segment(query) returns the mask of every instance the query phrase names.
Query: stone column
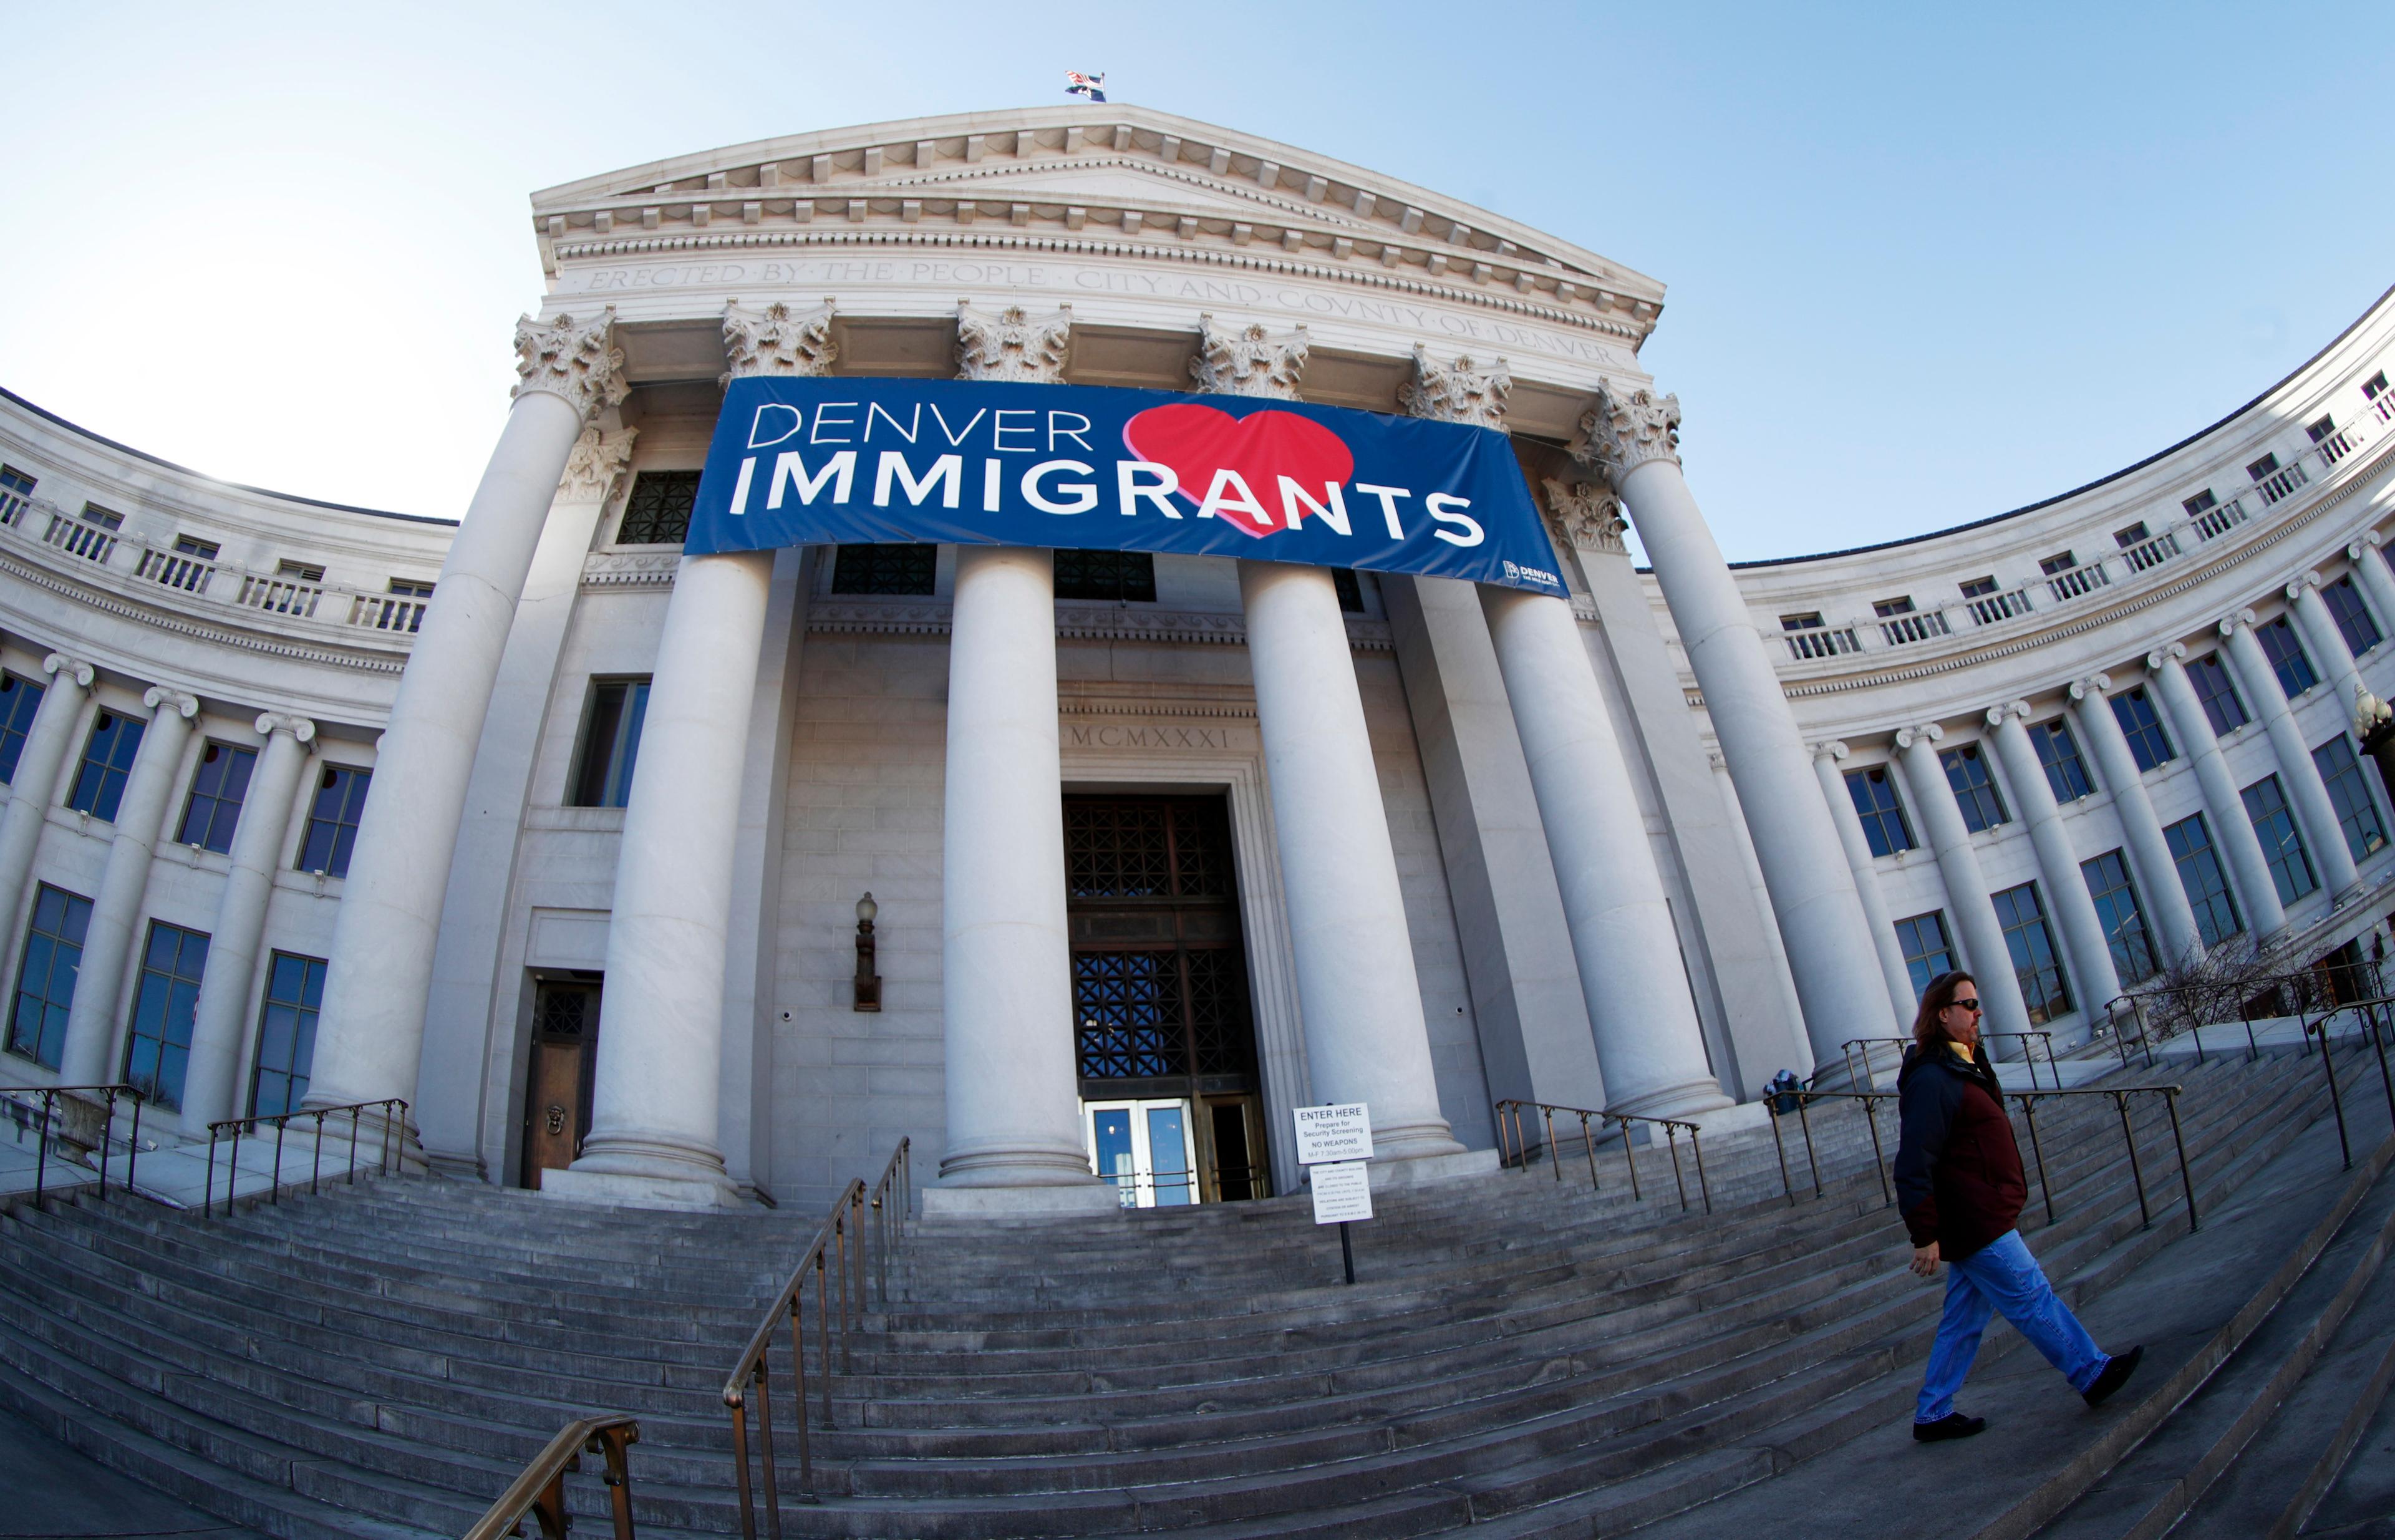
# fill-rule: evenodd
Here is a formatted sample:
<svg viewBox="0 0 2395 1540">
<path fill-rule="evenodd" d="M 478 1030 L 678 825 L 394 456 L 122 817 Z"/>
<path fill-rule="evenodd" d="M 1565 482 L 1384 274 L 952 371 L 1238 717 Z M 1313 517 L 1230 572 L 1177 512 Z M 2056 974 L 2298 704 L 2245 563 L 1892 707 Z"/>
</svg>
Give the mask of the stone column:
<svg viewBox="0 0 2395 1540">
<path fill-rule="evenodd" d="M 256 719 L 256 729 L 267 738 L 245 792 L 230 853 L 230 867 L 218 904 L 198 1000 L 179 1124 L 187 1137 L 205 1138 L 209 1122 L 239 1114 L 237 1079 L 249 1027 L 248 1007 L 275 873 L 281 864 L 296 799 L 316 732 L 313 721 L 270 711 Z"/>
<path fill-rule="evenodd" d="M 1674 927 L 1635 792 L 1586 650 L 1566 600 L 1485 585 L 1479 592 L 1523 749 L 1563 904 L 1611 1110 L 1676 1117 L 1729 1105 L 1708 1064 Z"/>
<path fill-rule="evenodd" d="M 544 521 L 574 446 L 589 418 L 625 394 L 611 307 L 586 323 L 519 321 L 516 337 L 519 379 L 508 422 L 449 551 L 402 679 L 376 759 L 375 782 L 358 831 L 335 930 L 306 1106 L 321 1107 L 390 1097 L 414 1098 L 437 930 L 472 765 L 507 637 Z"/>
<path fill-rule="evenodd" d="M 2286 925 L 2286 916 L 2233 777 L 2218 747 L 2218 739 L 2184 669 L 2185 644 L 2173 642 L 2147 656 L 2173 734 L 2193 762 L 2216 851 L 2223 853 L 2251 934 L 2258 942 L 2274 938 Z"/>
<path fill-rule="evenodd" d="M 1745 603 L 1683 478 L 1676 448 L 1677 399 L 1608 386 L 1581 422 L 1573 457 L 1608 473 L 1642 538 L 1700 689 L 1749 827 L 1783 939 L 1817 1062 L 1843 1062 L 1842 1042 L 1910 1028 L 1888 1014 L 1889 1001 L 1864 910 L 1828 807 L 1821 802 L 1802 738 Z"/>
<path fill-rule="evenodd" d="M 2110 794 L 2124 837 L 2124 848 L 2165 965 L 2199 961 L 2204 949 L 2197 922 L 2132 752 L 2106 695 L 2110 677 L 2097 672 L 2070 685 L 2070 714 L 2078 726 L 2080 739 L 2094 756 L 2101 784 Z"/>
<path fill-rule="evenodd" d="M 20 950 L 19 924 L 26 911 L 30 876 L 47 810 L 57 799 L 60 775 L 69 756 L 83 706 L 96 676 L 91 665 L 59 652 L 47 655 L 42 667 L 50 677 L 20 751 L 5 813 L 0 815 L 0 956 L 12 956 Z"/>
<path fill-rule="evenodd" d="M 564 1174 L 544 1175 L 540 1192 L 555 1197 L 649 1206 L 728 1207 L 740 1200 L 724 1169 L 718 1131 L 726 952 L 740 786 L 774 558 L 771 551 L 683 557 L 668 605 L 616 861 L 590 1131 L 580 1155 Z"/>
<path fill-rule="evenodd" d="M 1239 566 L 1257 706 L 1305 1036 L 1311 1094 L 1317 1101 L 1369 1103 L 1378 1161 L 1460 1153 L 1439 1105 L 1406 913 L 1345 628 L 1330 574 L 1323 568 L 1243 560 Z"/>
<path fill-rule="evenodd" d="M 1937 859 L 1965 967 L 1977 977 L 1987 1011 L 1987 1029 L 2013 1033 L 2033 1030 L 2008 948 L 1965 823 L 1935 745 L 1944 737 L 1941 726 L 1930 724 L 1900 729 L 1895 736 L 1913 808 L 1925 827 Z"/>
<path fill-rule="evenodd" d="M 1109 1207 L 1116 1195 L 1093 1179 L 1080 1130 L 1062 816 L 1052 558 L 1047 550 L 966 546 L 958 551 L 951 641 L 943 843 L 943 995 L 947 1122 L 943 1187 L 1084 1188 L 1026 1201 L 1039 1207 Z"/>
<path fill-rule="evenodd" d="M 166 813 L 199 702 L 192 695 L 160 686 L 146 691 L 143 703 L 152 710 L 124 789 L 108 858 L 89 920 L 62 1058 L 61 1074 L 66 1083 L 89 1084 L 113 1081 L 122 1066 L 113 1052 L 125 973 L 148 882 L 152 854 Z"/>
<path fill-rule="evenodd" d="M 2217 626 L 2243 692 L 2259 714 L 2280 766 L 2281 780 L 2322 881 L 2336 902 L 2343 902 L 2362 891 L 2358 870 L 2304 733 L 2294 718 L 2292 706 L 2253 630 L 2255 616 L 2251 610 L 2240 610 L 2222 619 Z"/>
<path fill-rule="evenodd" d="M 2016 808 L 2026 825 L 2035 851 L 2049 910 L 2058 921 L 2058 939 L 2071 971 L 2084 1017 L 2092 1026 L 2123 989 L 2118 969 L 2050 784 L 2024 724 L 2030 710 L 2027 701 L 2016 701 L 1991 709 L 1985 717 L 1994 732 L 1994 748 L 2013 785 Z"/>
<path fill-rule="evenodd" d="M 2381 546 L 2381 538 L 2376 531 L 2368 531 L 2349 545 L 2346 551 L 2356 583 L 2364 594 L 2384 633 L 2395 634 L 2395 572 L 2391 572 Z"/>
<path fill-rule="evenodd" d="M 2322 579 L 2317 570 L 2304 573 L 2287 586 L 2284 592 L 2312 654 L 2334 678 L 2334 688 L 2343 709 L 2341 714 L 2349 719 L 2359 697 L 2367 692 L 2356 658 L 2319 591 Z"/>
<path fill-rule="evenodd" d="M 1910 972 L 1877 880 L 1874 859 L 1838 763 L 1850 753 L 1846 743 L 1833 740 L 1813 745 L 1815 769 L 1868 923 L 1893 1010 L 1901 1017 L 1908 1017 L 1917 1003 Z"/>
</svg>

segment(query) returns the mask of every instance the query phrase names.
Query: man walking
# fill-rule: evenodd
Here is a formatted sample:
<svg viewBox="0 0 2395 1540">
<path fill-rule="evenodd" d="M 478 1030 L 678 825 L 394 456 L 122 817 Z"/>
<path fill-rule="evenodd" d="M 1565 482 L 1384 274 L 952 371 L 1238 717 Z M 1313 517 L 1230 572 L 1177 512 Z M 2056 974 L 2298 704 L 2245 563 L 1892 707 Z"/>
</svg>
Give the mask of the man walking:
<svg viewBox="0 0 2395 1540">
<path fill-rule="evenodd" d="M 1923 1442 L 1965 1438 L 1983 1430 L 1987 1420 L 1955 1412 L 1953 1404 L 1992 1313 L 2001 1312 L 2096 1408 L 2125 1384 L 2141 1358 L 2141 1346 L 2115 1357 L 2106 1355 L 2054 1291 L 2015 1226 L 2027 1196 L 2024 1170 L 1991 1062 L 1978 1045 L 1981 1009 L 1977 981 L 1965 971 L 1938 975 L 1923 994 L 1899 1081 L 1901 1132 L 1894 1170 L 1899 1207 L 1915 1248 L 1911 1269 L 1922 1278 L 1934 1278 L 1942 1261 L 1950 1269 L 1943 1311 L 1916 1408 L 1912 1435 Z"/>
</svg>

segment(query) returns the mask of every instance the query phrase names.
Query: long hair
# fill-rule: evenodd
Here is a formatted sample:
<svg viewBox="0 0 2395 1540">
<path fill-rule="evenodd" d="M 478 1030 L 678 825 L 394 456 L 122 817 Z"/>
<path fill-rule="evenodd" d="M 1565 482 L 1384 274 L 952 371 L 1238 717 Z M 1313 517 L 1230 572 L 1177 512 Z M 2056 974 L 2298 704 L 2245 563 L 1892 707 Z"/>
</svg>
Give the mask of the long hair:
<svg viewBox="0 0 2395 1540">
<path fill-rule="evenodd" d="M 1942 1023 L 1941 1011 L 1952 1002 L 1955 993 L 1964 983 L 1978 984 L 1975 976 L 1965 970 L 1953 970 L 1938 975 L 1929 982 L 1920 1000 L 1912 1030 L 1913 1042 L 1925 1049 L 1936 1043 L 1952 1041 Z"/>
</svg>

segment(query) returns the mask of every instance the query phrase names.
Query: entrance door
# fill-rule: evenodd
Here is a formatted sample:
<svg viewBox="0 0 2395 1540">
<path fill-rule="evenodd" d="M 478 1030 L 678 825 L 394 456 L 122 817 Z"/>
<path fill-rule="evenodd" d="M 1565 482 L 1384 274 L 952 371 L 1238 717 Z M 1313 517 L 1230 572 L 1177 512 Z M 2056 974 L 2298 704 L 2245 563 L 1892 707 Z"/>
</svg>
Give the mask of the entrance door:
<svg viewBox="0 0 2395 1540">
<path fill-rule="evenodd" d="M 543 1171 L 566 1167 L 577 1157 L 590 1127 L 593 1069 L 602 990 L 596 982 L 541 980 L 536 983 L 523 1143 L 523 1186 L 537 1189 Z"/>
<path fill-rule="evenodd" d="M 1121 1182 L 1128 1206 L 1269 1196 L 1263 1121 L 1250 1110 L 1261 1096 L 1226 805 L 1221 797 L 1066 796 L 1065 803 L 1079 1084 L 1090 1149 L 1100 1174 Z"/>
</svg>

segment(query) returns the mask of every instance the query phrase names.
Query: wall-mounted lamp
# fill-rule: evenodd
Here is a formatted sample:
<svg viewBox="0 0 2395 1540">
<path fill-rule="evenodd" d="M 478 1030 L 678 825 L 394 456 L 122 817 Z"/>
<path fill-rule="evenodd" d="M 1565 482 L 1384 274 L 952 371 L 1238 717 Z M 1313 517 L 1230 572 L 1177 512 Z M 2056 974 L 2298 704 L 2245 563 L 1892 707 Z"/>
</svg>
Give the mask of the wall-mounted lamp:
<svg viewBox="0 0 2395 1540">
<path fill-rule="evenodd" d="M 878 913 L 878 906 L 868 890 L 855 906 L 857 924 L 855 943 L 856 954 L 853 1009 L 858 1012 L 879 1012 L 880 1008 L 880 981 L 876 971 L 876 947 L 874 921 Z"/>
</svg>

